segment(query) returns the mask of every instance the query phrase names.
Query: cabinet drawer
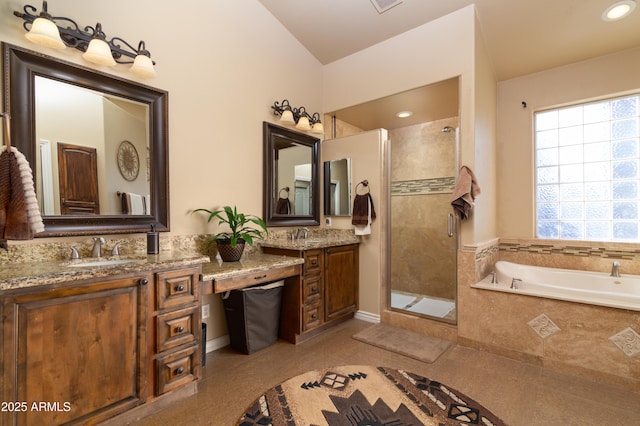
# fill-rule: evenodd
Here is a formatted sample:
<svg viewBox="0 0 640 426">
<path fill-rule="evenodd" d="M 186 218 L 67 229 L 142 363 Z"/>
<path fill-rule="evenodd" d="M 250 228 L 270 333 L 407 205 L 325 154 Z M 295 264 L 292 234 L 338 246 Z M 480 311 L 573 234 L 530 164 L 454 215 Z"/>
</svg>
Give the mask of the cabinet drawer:
<svg viewBox="0 0 640 426">
<path fill-rule="evenodd" d="M 198 300 L 199 294 L 199 276 L 197 268 L 196 269 L 182 270 L 162 272 L 157 274 L 157 308 L 162 309 L 174 307 L 194 302 Z"/>
<path fill-rule="evenodd" d="M 323 250 L 309 250 L 305 252 L 304 257 L 305 262 L 304 265 L 304 275 L 311 273 L 320 273 L 322 269 L 323 265 Z"/>
<path fill-rule="evenodd" d="M 163 356 L 159 356 L 156 360 L 158 395 L 165 393 L 197 379 L 198 375 L 198 367 L 200 360 L 198 345 L 168 354 Z"/>
<path fill-rule="evenodd" d="M 197 306 L 189 308 L 158 315 L 156 319 L 157 347 L 157 352 L 161 352 L 182 345 L 198 341 L 196 333 L 201 332 L 200 328 L 195 325 L 199 325 L 198 310 Z"/>
<path fill-rule="evenodd" d="M 301 265 L 293 265 L 285 267 L 251 273 L 233 277 L 219 279 L 215 279 L 213 285 L 214 289 L 214 293 L 219 293 L 235 289 L 244 288 L 254 285 L 275 281 L 300 274 Z"/>
<path fill-rule="evenodd" d="M 319 302 L 307 305 L 304 305 L 302 309 L 303 311 L 303 331 L 307 331 L 312 329 L 321 325 L 322 310 L 322 306 Z"/>
<path fill-rule="evenodd" d="M 303 304 L 309 304 L 320 301 L 322 292 L 322 280 L 320 275 L 313 275 L 315 276 L 305 277 L 303 281 Z"/>
</svg>

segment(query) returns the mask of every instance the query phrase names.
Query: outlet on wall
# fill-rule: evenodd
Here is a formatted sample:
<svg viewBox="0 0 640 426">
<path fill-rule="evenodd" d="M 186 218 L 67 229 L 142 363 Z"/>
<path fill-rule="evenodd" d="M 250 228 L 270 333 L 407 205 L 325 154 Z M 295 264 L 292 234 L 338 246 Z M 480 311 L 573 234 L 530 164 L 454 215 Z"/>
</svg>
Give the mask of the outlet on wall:
<svg viewBox="0 0 640 426">
<path fill-rule="evenodd" d="M 202 306 L 202 319 L 205 319 L 209 317 L 210 313 L 209 308 L 209 304 L 207 304 Z"/>
</svg>

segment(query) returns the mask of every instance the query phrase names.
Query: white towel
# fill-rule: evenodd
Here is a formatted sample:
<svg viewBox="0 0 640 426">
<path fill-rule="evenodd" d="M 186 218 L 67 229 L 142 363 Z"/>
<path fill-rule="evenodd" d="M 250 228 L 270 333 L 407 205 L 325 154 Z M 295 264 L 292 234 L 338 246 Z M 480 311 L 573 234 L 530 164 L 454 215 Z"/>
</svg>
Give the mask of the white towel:
<svg viewBox="0 0 640 426">
<path fill-rule="evenodd" d="M 144 205 L 145 211 L 144 209 L 144 214 L 149 215 L 151 214 L 151 209 L 150 202 L 151 198 L 149 194 L 144 196 L 143 195 L 144 201 Z"/>
<path fill-rule="evenodd" d="M 127 193 L 127 197 L 129 198 L 130 206 L 130 210 L 129 214 L 136 215 L 141 215 L 145 214 L 143 197 L 141 195 L 133 193 Z"/>
<path fill-rule="evenodd" d="M 33 234 L 43 232 L 45 229 L 35 192 L 33 179 L 32 170 L 25 156 L 12 145 L 11 151 L 16 158 L 20 172 L 24 189 L 25 200 L 29 225 L 30 229 Z M 3 144 L 0 150 L 6 150 L 6 146 Z"/>
<path fill-rule="evenodd" d="M 371 228 L 372 218 L 371 214 L 372 210 L 371 200 L 369 197 L 367 201 L 368 203 L 368 215 L 367 224 L 365 225 L 354 225 L 354 234 L 357 235 L 370 235 L 371 233 Z"/>
</svg>

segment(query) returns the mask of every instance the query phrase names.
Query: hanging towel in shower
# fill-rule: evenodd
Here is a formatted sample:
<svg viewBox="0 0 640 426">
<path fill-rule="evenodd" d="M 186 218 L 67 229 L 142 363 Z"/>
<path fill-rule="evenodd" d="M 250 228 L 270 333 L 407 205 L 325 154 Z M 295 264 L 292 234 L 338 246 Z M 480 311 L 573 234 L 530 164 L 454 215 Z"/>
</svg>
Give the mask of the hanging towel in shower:
<svg viewBox="0 0 640 426">
<path fill-rule="evenodd" d="M 472 170 L 466 166 L 462 166 L 459 172 L 458 177 L 451 201 L 451 204 L 454 210 L 461 219 L 467 219 L 471 210 L 474 205 L 474 201 L 477 195 L 479 195 L 481 191 L 476 178 Z"/>
<path fill-rule="evenodd" d="M 6 147 L 2 145 L 0 156 L 0 239 L 24 240 L 33 238 L 33 234 L 44 231 L 44 226 L 35 194 L 31 169 L 25 157 L 13 146 L 9 152 Z"/>
<path fill-rule="evenodd" d="M 367 235 L 371 233 L 371 223 L 376 217 L 375 209 L 371 195 L 369 193 L 361 195 L 359 194 L 355 196 L 353 206 L 352 223 L 355 227 L 354 233 L 357 235 Z"/>
</svg>

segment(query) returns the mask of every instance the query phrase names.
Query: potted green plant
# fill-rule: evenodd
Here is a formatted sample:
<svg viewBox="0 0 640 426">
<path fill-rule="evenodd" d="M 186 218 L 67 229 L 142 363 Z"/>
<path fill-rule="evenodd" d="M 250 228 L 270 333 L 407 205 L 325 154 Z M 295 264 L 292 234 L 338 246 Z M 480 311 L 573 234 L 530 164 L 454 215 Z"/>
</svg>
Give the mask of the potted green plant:
<svg viewBox="0 0 640 426">
<path fill-rule="evenodd" d="M 194 212 L 204 212 L 208 214 L 207 223 L 218 218 L 218 225 L 226 224 L 231 231 L 220 232 L 214 235 L 209 239 L 207 247 L 209 247 L 216 241 L 218 250 L 223 261 L 239 261 L 244 249 L 245 243 L 252 245 L 255 238 L 264 238 L 268 233 L 267 227 L 263 219 L 257 216 L 244 214 L 238 212 L 236 207 L 225 206 L 220 210 L 213 211 L 201 208 L 194 210 Z M 255 224 L 258 228 L 251 226 Z"/>
</svg>

